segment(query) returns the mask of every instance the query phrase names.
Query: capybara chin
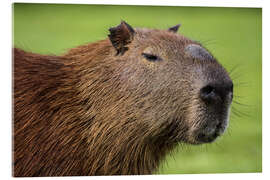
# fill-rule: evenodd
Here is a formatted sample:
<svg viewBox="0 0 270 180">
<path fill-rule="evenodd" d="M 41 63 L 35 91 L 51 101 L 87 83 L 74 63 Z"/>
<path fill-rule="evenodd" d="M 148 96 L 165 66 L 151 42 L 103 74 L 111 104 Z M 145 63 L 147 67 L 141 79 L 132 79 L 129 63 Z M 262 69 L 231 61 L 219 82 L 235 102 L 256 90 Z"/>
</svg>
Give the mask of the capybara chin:
<svg viewBox="0 0 270 180">
<path fill-rule="evenodd" d="M 200 43 L 189 39 L 177 33 L 179 25 L 163 30 L 139 28 L 133 28 L 122 20 L 120 25 L 109 29 L 109 38 L 104 40 L 77 47 L 60 56 L 34 54 L 15 48 L 13 53 L 14 63 L 14 117 L 13 176 L 73 176 L 96 175 L 129 175 L 154 173 L 161 161 L 169 151 L 181 142 L 195 144 L 208 143 L 213 141 L 225 131 L 228 123 L 229 109 L 232 101 L 233 83 L 225 69 L 219 64 L 212 54 L 205 49 Z"/>
</svg>

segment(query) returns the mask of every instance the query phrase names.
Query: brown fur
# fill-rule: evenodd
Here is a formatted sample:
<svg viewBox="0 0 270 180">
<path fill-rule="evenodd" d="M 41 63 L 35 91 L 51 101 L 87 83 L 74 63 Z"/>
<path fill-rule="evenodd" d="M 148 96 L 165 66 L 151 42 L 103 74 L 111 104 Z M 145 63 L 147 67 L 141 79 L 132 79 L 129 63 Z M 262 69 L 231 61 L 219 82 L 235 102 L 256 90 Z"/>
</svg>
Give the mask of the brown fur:
<svg viewBox="0 0 270 180">
<path fill-rule="evenodd" d="M 195 104 L 198 100 L 196 91 L 202 83 L 204 74 L 211 67 L 219 70 L 211 73 L 214 75 L 221 72 L 227 77 L 226 71 L 215 61 L 207 61 L 207 66 L 195 61 L 184 52 L 184 48 L 187 44 L 196 43 L 173 32 L 157 30 L 137 29 L 134 39 L 119 50 L 126 50 L 118 54 L 109 39 L 104 40 L 75 48 L 61 56 L 49 56 L 25 52 L 19 49 L 14 48 L 14 176 L 56 176 L 89 175 L 150 174 L 154 172 L 165 155 L 169 151 L 179 142 L 197 143 L 193 138 L 193 134 L 203 122 L 201 115 L 206 113 Z M 152 47 L 151 51 L 157 52 L 165 60 L 158 62 L 148 62 L 137 52 L 148 51 L 147 47 Z M 200 116 L 199 121 L 194 119 L 196 114 Z M 198 72 L 193 68 L 201 68 Z M 166 59 L 171 59 L 170 65 Z"/>
</svg>

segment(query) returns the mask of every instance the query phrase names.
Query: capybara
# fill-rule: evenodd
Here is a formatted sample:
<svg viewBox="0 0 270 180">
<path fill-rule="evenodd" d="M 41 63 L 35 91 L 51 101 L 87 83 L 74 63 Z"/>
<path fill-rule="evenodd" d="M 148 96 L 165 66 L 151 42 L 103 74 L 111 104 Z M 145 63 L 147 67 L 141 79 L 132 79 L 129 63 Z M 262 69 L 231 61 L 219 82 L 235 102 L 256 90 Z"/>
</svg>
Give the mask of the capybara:
<svg viewBox="0 0 270 180">
<path fill-rule="evenodd" d="M 71 49 L 61 56 L 36 54 L 13 48 L 14 76 L 14 90 L 13 97 L 14 101 L 13 156 L 13 176 L 73 176 L 96 175 L 122 175 L 153 174 L 166 155 L 179 143 L 199 144 L 212 142 L 225 131 L 228 123 L 229 110 L 233 95 L 233 83 L 227 72 L 217 61 L 215 57 L 198 42 L 187 38 L 177 32 L 180 24 L 165 30 L 139 28 L 134 28 L 123 21 L 117 26 L 109 29 L 109 34 L 107 39 L 84 45 Z"/>
</svg>

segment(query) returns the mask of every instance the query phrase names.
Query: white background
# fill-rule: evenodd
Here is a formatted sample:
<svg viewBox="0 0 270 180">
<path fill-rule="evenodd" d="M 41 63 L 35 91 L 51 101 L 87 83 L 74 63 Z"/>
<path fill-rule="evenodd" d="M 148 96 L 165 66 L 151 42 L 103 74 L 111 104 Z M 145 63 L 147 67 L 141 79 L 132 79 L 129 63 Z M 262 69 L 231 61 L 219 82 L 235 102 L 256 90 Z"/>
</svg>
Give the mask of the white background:
<svg viewBox="0 0 270 180">
<path fill-rule="evenodd" d="M 11 142 L 12 122 L 11 124 L 12 116 L 12 75 L 12 58 L 11 54 L 12 44 L 12 11 L 11 7 L 13 2 L 45 3 L 62 3 L 85 4 L 114 4 L 137 5 L 162 5 L 185 6 L 236 7 L 263 7 L 263 42 L 263 96 L 262 94 L 263 100 L 263 173 L 235 174 L 209 174 L 187 175 L 171 175 L 163 176 L 165 175 L 147 176 L 121 176 L 99 177 L 60 177 L 55 179 L 118 179 L 120 178 L 137 179 L 141 178 L 146 179 L 150 178 L 153 179 L 165 179 L 169 178 L 176 179 L 206 179 L 210 180 L 235 179 L 246 179 L 244 180 L 253 179 L 269 179 L 270 175 L 269 155 L 270 151 L 269 147 L 270 139 L 269 133 L 270 129 L 269 122 L 269 97 L 268 93 L 270 93 L 269 84 L 270 84 L 269 75 L 270 71 L 269 60 L 270 62 L 269 53 L 270 49 L 269 44 L 269 36 L 270 30 L 269 26 L 270 18 L 269 20 L 270 6 L 267 0 L 261 1 L 263 0 L 40 0 L 36 1 L 32 0 L 1 0 L 0 11 L 0 56 L 0 86 L 1 92 L 0 105 L 1 103 L 0 112 L 0 175 L 1 179 L 14 179 L 11 175 Z M 37 179 L 35 178 L 23 178 L 26 179 Z M 49 177 L 41 179 L 50 179 Z"/>
</svg>

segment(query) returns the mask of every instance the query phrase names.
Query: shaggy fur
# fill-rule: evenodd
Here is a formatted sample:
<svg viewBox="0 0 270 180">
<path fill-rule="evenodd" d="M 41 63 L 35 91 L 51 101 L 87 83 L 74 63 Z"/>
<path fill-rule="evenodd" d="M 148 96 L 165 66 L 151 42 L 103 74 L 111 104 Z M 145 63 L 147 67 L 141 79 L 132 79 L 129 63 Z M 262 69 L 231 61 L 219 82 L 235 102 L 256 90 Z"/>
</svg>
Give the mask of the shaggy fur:
<svg viewBox="0 0 270 180">
<path fill-rule="evenodd" d="M 218 118 L 225 116 L 228 108 L 226 104 L 219 106 L 220 111 L 210 110 L 198 97 L 199 89 L 213 79 L 223 83 L 230 81 L 226 71 L 219 65 L 215 59 L 197 60 L 184 50 L 188 44 L 200 44 L 175 33 L 177 26 L 170 31 L 165 30 L 133 29 L 122 22 L 117 28 L 126 27 L 119 32 L 125 31 L 128 41 L 122 38 L 121 42 L 113 38 L 120 35 L 110 29 L 112 35 L 107 39 L 72 49 L 62 56 L 50 56 L 31 53 L 15 48 L 14 53 L 14 156 L 14 176 L 70 176 L 97 175 L 150 174 L 154 172 L 165 155 L 179 142 L 184 142 L 196 144 L 201 143 L 196 140 L 198 132 L 209 123 L 209 119 Z M 160 61 L 152 62 L 143 57 L 142 53 L 154 54 L 159 57 Z"/>
</svg>

